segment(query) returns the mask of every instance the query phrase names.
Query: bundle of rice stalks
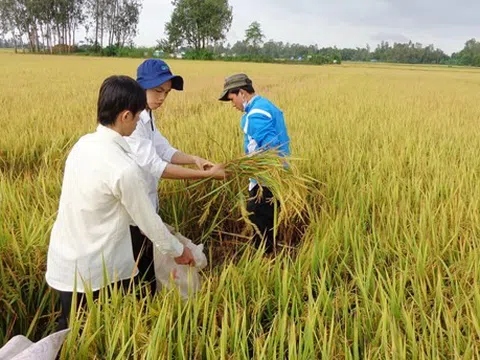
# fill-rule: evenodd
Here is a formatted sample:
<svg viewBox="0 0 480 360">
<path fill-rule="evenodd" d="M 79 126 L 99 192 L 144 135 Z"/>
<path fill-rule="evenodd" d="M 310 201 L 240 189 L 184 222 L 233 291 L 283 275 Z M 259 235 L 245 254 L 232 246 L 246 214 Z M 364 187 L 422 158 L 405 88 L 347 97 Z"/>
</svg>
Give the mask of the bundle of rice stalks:
<svg viewBox="0 0 480 360">
<path fill-rule="evenodd" d="M 249 220 L 246 205 L 248 199 L 248 186 L 251 180 L 256 181 L 260 187 L 256 201 L 261 197 L 264 188 L 268 188 L 273 194 L 273 203 L 276 211 L 274 231 L 277 235 L 280 228 L 283 235 L 305 227 L 316 212 L 316 206 L 321 196 L 319 188 L 319 181 L 301 173 L 297 165 L 300 159 L 279 157 L 275 151 L 270 150 L 257 153 L 253 155 L 245 156 L 226 162 L 226 169 L 229 175 L 226 181 L 219 186 L 217 182 L 208 192 L 200 185 L 205 183 L 205 180 L 194 184 L 189 188 L 198 189 L 193 196 L 197 203 L 202 203 L 203 213 L 199 219 L 199 224 L 204 224 L 207 220 L 211 220 L 214 212 L 212 226 L 218 226 L 222 223 L 238 209 L 241 215 L 239 219 L 253 226 Z M 226 208 L 227 206 L 228 212 L 222 211 Z"/>
</svg>

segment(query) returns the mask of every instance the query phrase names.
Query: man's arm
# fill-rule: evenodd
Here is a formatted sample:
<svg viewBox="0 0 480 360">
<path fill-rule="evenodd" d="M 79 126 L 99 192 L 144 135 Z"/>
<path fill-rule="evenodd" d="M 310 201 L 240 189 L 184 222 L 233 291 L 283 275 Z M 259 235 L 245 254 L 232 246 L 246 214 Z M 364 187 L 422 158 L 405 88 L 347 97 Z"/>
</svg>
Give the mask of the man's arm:
<svg viewBox="0 0 480 360">
<path fill-rule="evenodd" d="M 155 126 L 153 135 L 154 137 L 155 148 L 156 152 L 160 158 L 167 162 L 172 163 L 172 159 L 174 156 L 178 151 L 176 148 L 172 147 L 166 138 L 160 133 L 156 127 Z"/>
<path fill-rule="evenodd" d="M 172 164 L 168 164 L 165 168 L 162 174 L 162 178 L 167 179 L 174 179 L 197 180 L 211 178 L 218 180 L 222 180 L 226 177 L 224 166 L 220 164 L 214 165 L 207 170 L 200 170 L 185 168 L 184 167 Z"/>
<path fill-rule="evenodd" d="M 209 161 L 198 156 L 197 156 L 186 154 L 178 150 L 174 153 L 174 154 L 171 159 L 171 163 L 173 164 L 180 165 L 195 165 L 201 170 L 206 170 L 212 167 L 213 167 L 214 164 Z"/>
<path fill-rule="evenodd" d="M 169 164 L 166 160 L 161 158 L 157 151 L 158 146 L 155 146 L 151 140 L 138 135 L 125 138 L 136 157 L 136 163 L 144 170 L 158 178 L 171 179 L 188 179 L 193 180 L 209 178 L 223 179 L 224 175 L 218 167 L 213 171 L 211 166 L 207 167 L 208 171 L 192 169 L 185 168 L 173 164 Z M 174 159 L 176 153 L 182 153 L 173 148 L 169 148 L 165 147 L 163 155 L 172 153 L 172 157 L 168 160 Z"/>
<path fill-rule="evenodd" d="M 164 160 L 173 164 L 178 165 L 196 165 L 198 169 L 202 170 L 206 170 L 212 167 L 213 163 L 198 156 L 187 154 L 171 146 L 167 139 L 155 128 L 154 134 L 155 142 L 155 148 L 158 155 Z"/>
<path fill-rule="evenodd" d="M 129 145 L 130 148 L 135 156 L 135 160 L 138 165 L 144 170 L 149 173 L 158 178 L 162 177 L 165 170 L 168 165 L 168 162 L 163 160 L 157 153 L 155 146 L 151 140 L 140 135 L 133 134 L 135 135 L 129 137 L 125 137 L 125 139 Z"/>
<path fill-rule="evenodd" d="M 147 194 L 147 188 L 141 175 L 138 167 L 132 165 L 123 171 L 123 173 L 114 185 L 114 193 L 120 200 L 134 222 L 138 225 L 140 229 L 153 243 L 158 248 L 162 254 L 173 257 L 178 264 L 192 264 L 194 261 L 191 252 L 179 242 L 177 238 L 170 233 L 160 217 L 156 212 Z"/>
</svg>

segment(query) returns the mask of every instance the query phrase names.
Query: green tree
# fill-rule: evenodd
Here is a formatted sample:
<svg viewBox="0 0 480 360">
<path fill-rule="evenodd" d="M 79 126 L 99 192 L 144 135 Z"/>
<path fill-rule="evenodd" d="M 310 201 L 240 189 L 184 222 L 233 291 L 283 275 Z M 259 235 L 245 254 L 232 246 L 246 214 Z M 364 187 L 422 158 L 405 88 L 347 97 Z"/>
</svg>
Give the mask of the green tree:
<svg viewBox="0 0 480 360">
<path fill-rule="evenodd" d="M 3 0 L 5 1 L 0 1 L 0 34 L 3 37 L 11 32 L 14 44 L 15 52 L 17 52 L 16 24 L 13 18 L 13 12 L 14 10 L 13 5 L 13 1 L 7 0 Z"/>
<path fill-rule="evenodd" d="M 18 40 L 23 43 L 24 36 L 28 41 L 31 51 L 41 51 L 47 48 L 51 51 L 54 44 L 61 44 L 65 46 L 69 49 L 75 42 L 75 33 L 79 25 L 83 20 L 83 4 L 84 0 L 4 0 L 0 2 L 0 22 L 4 31 L 12 34 L 16 46 Z"/>
<path fill-rule="evenodd" d="M 17 48 L 17 38 L 23 47 L 23 37 L 26 36 L 29 41 L 31 51 L 35 51 L 35 44 L 33 41 L 34 26 L 35 26 L 34 22 L 35 18 L 33 8 L 34 10 L 35 3 L 30 0 L 2 0 L 0 3 L 0 15 L 2 19 L 2 26 L 4 31 L 11 32 L 15 40 L 15 52 Z"/>
<path fill-rule="evenodd" d="M 163 38 L 158 40 L 157 39 L 157 44 L 156 48 L 164 52 L 165 53 L 171 54 L 172 53 L 178 48 L 180 44 L 174 44 L 170 43 L 169 39 Z"/>
<path fill-rule="evenodd" d="M 459 52 L 455 57 L 459 64 L 463 65 L 476 66 L 480 66 L 480 42 L 477 42 L 476 39 L 469 39 L 465 44 L 464 49 Z"/>
<path fill-rule="evenodd" d="M 115 20 L 109 24 L 109 44 L 110 46 L 114 45 L 119 48 L 124 47 L 126 43 L 132 41 L 137 33 L 137 28 L 141 7 L 141 2 L 137 0 L 125 0 L 121 1 L 115 0 L 113 7 L 113 12 L 110 18 Z"/>
<path fill-rule="evenodd" d="M 237 41 L 232 47 L 231 49 L 232 55 L 241 56 L 247 55 L 248 51 L 248 47 L 247 44 L 243 41 Z"/>
<path fill-rule="evenodd" d="M 262 53 L 265 56 L 269 58 L 276 59 L 280 58 L 283 56 L 284 46 L 282 42 L 276 42 L 273 40 L 269 40 L 263 44 Z"/>
<path fill-rule="evenodd" d="M 264 41 L 265 36 L 262 31 L 260 23 L 254 20 L 246 30 L 245 35 L 245 39 L 244 41 L 247 45 L 253 52 L 258 53 L 260 48 Z"/>
<path fill-rule="evenodd" d="M 176 49 L 182 46 L 187 46 L 196 50 L 205 49 L 209 46 L 225 39 L 226 35 L 230 28 L 232 20 L 232 9 L 227 0 L 173 0 L 174 9 L 170 21 L 166 23 L 165 29 L 168 39 L 169 46 Z"/>
</svg>

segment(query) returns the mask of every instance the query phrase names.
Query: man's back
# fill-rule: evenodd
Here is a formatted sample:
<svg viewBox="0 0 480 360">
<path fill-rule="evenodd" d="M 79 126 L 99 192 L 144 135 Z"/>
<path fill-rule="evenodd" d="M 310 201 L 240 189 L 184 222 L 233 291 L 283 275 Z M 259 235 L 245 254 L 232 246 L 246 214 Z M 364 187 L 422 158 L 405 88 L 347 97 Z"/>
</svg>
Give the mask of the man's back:
<svg viewBox="0 0 480 360">
<path fill-rule="evenodd" d="M 290 155 L 290 150 L 289 146 L 290 142 L 283 112 L 269 100 L 263 97 L 256 95 L 246 107 L 246 112 L 242 119 L 242 128 L 245 133 L 245 148 L 247 153 L 261 149 L 276 148 L 280 151 L 281 155 Z M 257 146 L 252 146 L 252 138 L 255 142 Z"/>
<path fill-rule="evenodd" d="M 69 284 L 73 284 L 75 267 L 81 277 L 77 278 L 77 290 L 83 289 L 82 278 L 89 278 L 94 290 L 103 286 L 103 265 L 111 276 L 115 273 L 122 279 L 130 277 L 134 268 L 132 251 L 128 229 L 131 219 L 120 200 L 121 185 L 119 182 L 124 172 L 140 170 L 127 153 L 128 147 L 122 137 L 109 129 L 99 126 L 97 133 L 85 135 L 75 145 L 67 158 L 58 215 L 51 234 L 51 245 L 49 249 L 47 279 L 50 285 L 58 290 L 71 291 L 71 288 L 64 288 Z M 104 264 L 102 258 L 106 259 Z"/>
</svg>

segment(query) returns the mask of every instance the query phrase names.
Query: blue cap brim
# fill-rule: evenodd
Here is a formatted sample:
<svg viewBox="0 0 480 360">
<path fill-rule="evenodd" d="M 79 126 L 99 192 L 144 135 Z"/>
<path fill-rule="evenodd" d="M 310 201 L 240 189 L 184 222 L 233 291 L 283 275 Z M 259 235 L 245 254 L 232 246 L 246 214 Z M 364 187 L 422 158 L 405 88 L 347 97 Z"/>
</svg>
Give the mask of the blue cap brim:
<svg viewBox="0 0 480 360">
<path fill-rule="evenodd" d="M 184 85 L 184 81 L 182 77 L 177 75 L 166 75 L 154 79 L 144 80 L 137 80 L 137 81 L 145 90 L 154 88 L 159 86 L 170 80 L 171 80 L 172 84 L 172 88 L 178 91 L 183 91 Z"/>
</svg>

